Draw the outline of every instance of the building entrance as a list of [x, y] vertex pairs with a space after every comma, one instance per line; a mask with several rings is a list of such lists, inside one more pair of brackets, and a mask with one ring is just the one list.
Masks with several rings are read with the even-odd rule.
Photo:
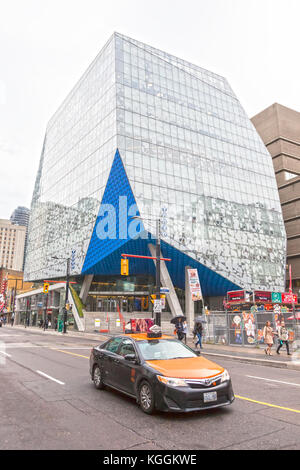
[[121, 313], [132, 312], [147, 312], [152, 311], [151, 302], [149, 303], [149, 295], [135, 295], [131, 294], [114, 295], [90, 295], [87, 302], [89, 307], [89, 311], [110, 312], [115, 312], [120, 311]]

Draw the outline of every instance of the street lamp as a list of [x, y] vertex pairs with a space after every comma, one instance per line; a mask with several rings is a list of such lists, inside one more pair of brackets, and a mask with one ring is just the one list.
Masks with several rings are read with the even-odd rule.
[[67, 261], [66, 280], [66, 289], [65, 302], [65, 306], [63, 310], [63, 322], [64, 326], [63, 329], [63, 333], [66, 333], [67, 317], [67, 307], [66, 307], [68, 303], [69, 284], [70, 268], [70, 258], [62, 258], [54, 256], [50, 257], [53, 259], [54, 259]]

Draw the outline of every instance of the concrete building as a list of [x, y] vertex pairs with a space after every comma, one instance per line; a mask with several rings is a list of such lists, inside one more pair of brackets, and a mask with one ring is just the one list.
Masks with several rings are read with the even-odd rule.
[[[252, 122], [261, 137], [272, 157], [285, 225], [287, 237], [287, 265], [291, 265], [292, 269], [292, 285], [295, 293], [299, 295], [300, 287], [300, 112], [291, 109], [276, 103], [252, 118]], [[287, 287], [289, 284], [289, 274], [287, 270]]]
[[32, 200], [25, 268], [25, 280], [65, 279], [67, 265], [66, 258], [70, 258], [70, 274], [85, 305], [92, 311], [114, 312], [118, 306], [124, 312], [147, 310], [148, 297], [155, 285], [155, 265], [151, 260], [132, 258], [128, 276], [120, 276], [120, 262], [122, 253], [151, 256], [155, 245], [157, 218], [165, 219], [161, 232], [161, 253], [172, 261], [162, 267], [162, 282], [171, 288], [166, 304], [174, 315], [176, 301], [170, 297], [175, 291], [183, 310], [186, 284], [184, 271], [187, 266], [198, 270], [203, 295], [211, 306], [216, 298], [220, 303], [227, 291], [238, 288], [283, 291], [285, 283], [286, 237], [272, 161], [270, 156], [226, 79], [198, 66], [115, 32], [48, 123]]
[[0, 267], [0, 292], [3, 296], [5, 300], [5, 304], [0, 307], [0, 314], [5, 314], [9, 320], [12, 313], [15, 312], [16, 302], [16, 296], [21, 293], [30, 291], [34, 285], [30, 282], [23, 282], [23, 271], [17, 271]]
[[22, 269], [22, 271], [24, 271], [25, 259], [27, 244], [28, 228], [29, 223], [30, 211], [29, 209], [23, 206], [18, 206], [13, 212], [10, 218], [11, 222], [16, 225], [25, 226], [27, 230], [26, 231], [25, 243], [24, 254]]
[[11, 269], [17, 271], [23, 271], [23, 267], [25, 244], [26, 233], [27, 227], [13, 224], [10, 220], [0, 219], [0, 267]]

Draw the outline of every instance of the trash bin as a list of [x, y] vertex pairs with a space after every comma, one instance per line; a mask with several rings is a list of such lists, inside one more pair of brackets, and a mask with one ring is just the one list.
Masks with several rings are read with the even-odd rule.
[[60, 319], [58, 322], [58, 332], [63, 332], [63, 320]]

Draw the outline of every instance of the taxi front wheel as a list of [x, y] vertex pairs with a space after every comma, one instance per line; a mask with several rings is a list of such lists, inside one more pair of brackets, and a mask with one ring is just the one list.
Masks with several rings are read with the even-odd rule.
[[152, 414], [154, 410], [155, 401], [154, 398], [154, 394], [153, 389], [149, 382], [145, 381], [143, 381], [140, 386], [139, 389], [139, 403], [142, 410], [144, 412], [148, 414]]
[[93, 370], [93, 382], [96, 388], [97, 389], [99, 390], [104, 388], [104, 385], [102, 379], [102, 374], [100, 369], [98, 365], [96, 365]]

